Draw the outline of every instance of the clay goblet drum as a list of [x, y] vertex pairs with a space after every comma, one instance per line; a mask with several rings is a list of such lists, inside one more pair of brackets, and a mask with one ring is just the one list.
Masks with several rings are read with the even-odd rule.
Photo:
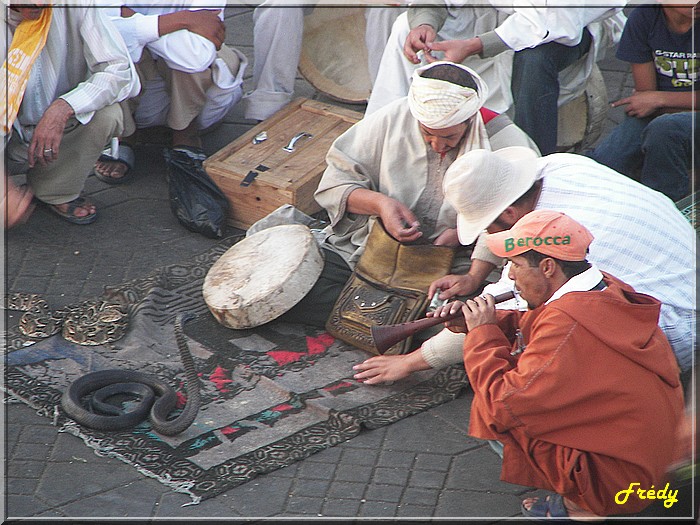
[[240, 241], [225, 252], [212, 266], [205, 278], [203, 285], [203, 295], [208, 308], [221, 325], [234, 329], [249, 329], [272, 321], [296, 305], [311, 289], [320, 275], [323, 265], [323, 257], [311, 230], [305, 225], [294, 224], [276, 226], [262, 230]]

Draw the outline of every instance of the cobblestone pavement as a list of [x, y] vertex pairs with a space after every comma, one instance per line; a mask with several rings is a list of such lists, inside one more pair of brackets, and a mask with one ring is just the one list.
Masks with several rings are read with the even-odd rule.
[[[4, 410], [6, 466], [4, 516], [15, 518], [95, 518], [164, 519], [168, 518], [257, 519], [268, 517], [325, 517], [361, 517], [404, 518], [491, 517], [488, 521], [519, 515], [520, 500], [529, 489], [499, 481], [499, 460], [486, 445], [466, 436], [471, 393], [466, 391], [458, 399], [383, 428], [362, 432], [358, 437], [285, 468], [266, 474], [198, 505], [184, 506], [191, 500], [115, 459], [97, 456], [75, 436], [57, 432], [50, 419], [41, 417], [26, 405], [8, 400]], [[209, 248], [215, 242], [182, 228], [170, 211], [164, 168], [158, 143], [137, 147], [137, 178], [125, 186], [109, 186], [90, 176], [85, 190], [97, 202], [100, 216], [91, 227], [69, 225], [39, 207], [28, 222], [6, 234], [6, 291], [22, 291], [43, 294], [53, 309], [100, 295], [104, 287], [147, 275], [153, 268], [180, 262]], [[252, 60], [252, 7], [227, 8], [227, 42], [244, 52]], [[211, 154], [256, 124], [243, 118], [236, 107], [220, 127], [205, 137], [206, 150]], [[633, 84], [626, 65], [608, 57], [601, 65], [611, 101], [630, 90]], [[299, 77], [296, 95], [324, 98]], [[605, 126], [608, 131], [622, 116], [621, 111], [611, 110]], [[250, 82], [252, 63], [248, 70], [246, 88]], [[8, 311], [8, 323], [16, 321]]]

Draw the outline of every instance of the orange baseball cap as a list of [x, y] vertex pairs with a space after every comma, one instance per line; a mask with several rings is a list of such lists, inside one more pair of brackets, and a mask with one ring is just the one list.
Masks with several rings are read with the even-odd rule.
[[587, 228], [563, 213], [549, 210], [538, 210], [528, 213], [516, 222], [510, 230], [487, 235], [486, 240], [488, 248], [497, 256], [506, 258], [516, 256], [531, 250], [565, 261], [581, 261], [586, 259], [588, 248], [594, 237]]

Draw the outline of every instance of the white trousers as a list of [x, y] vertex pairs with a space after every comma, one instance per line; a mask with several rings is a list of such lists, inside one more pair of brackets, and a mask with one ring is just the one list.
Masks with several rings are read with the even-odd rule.
[[[416, 66], [403, 55], [403, 46], [410, 30], [407, 15], [402, 13], [396, 20], [384, 50], [375, 84], [369, 99], [366, 114], [367, 115], [395, 100], [408, 94], [412, 73], [427, 61]], [[477, 56], [467, 58], [463, 63], [482, 77], [490, 90], [485, 105], [489, 109], [501, 113], [506, 111], [510, 105], [510, 72], [512, 68], [513, 51], [507, 51], [492, 58], [482, 59]], [[461, 8], [461, 16], [448, 16], [443, 28], [438, 32], [438, 40], [451, 40], [483, 33], [494, 29], [505, 19], [504, 15], [492, 8], [474, 7], [476, 8]]]
[[[396, 19], [382, 57], [374, 88], [370, 96], [365, 114], [369, 114], [397, 99], [407, 95], [413, 71], [418, 67], [407, 60], [403, 54], [403, 45], [410, 30], [407, 15], [403, 14]], [[595, 62], [603, 57], [606, 50], [618, 42], [624, 25], [624, 14], [619, 13], [604, 20], [587, 25], [592, 37], [591, 51], [560, 73], [560, 97], [557, 105], [561, 106], [579, 96], [585, 89], [586, 82]], [[462, 63], [478, 72], [490, 90], [484, 107], [500, 113], [507, 111], [514, 104], [510, 88], [512, 72], [513, 51], [509, 50], [494, 57], [482, 58], [474, 56], [468, 58]], [[437, 36], [438, 40], [468, 39], [493, 30], [507, 18], [508, 14], [491, 7], [461, 7], [449, 9], [449, 15]]]
[[143, 88], [138, 97], [130, 103], [134, 116], [135, 124], [138, 129], [155, 126], [166, 126], [178, 130], [184, 129], [197, 117], [199, 129], [205, 129], [224, 118], [230, 110], [242, 97], [243, 78], [248, 62], [246, 57], [239, 50], [224, 45], [219, 51], [215, 60], [210, 67], [199, 73], [185, 73], [168, 67], [163, 59], [154, 60], [148, 50], [144, 51], [141, 61], [136, 65]]
[[[312, 8], [270, 6], [278, 0], [266, 0], [253, 12], [254, 28], [254, 51], [253, 90], [244, 96], [244, 115], [246, 119], [265, 120], [291, 101], [293, 94], [302, 47], [304, 24], [304, 14], [308, 14]], [[368, 55], [368, 67], [371, 81], [374, 83], [386, 42], [389, 37], [393, 22], [406, 9], [394, 7], [374, 7], [365, 9], [366, 30], [365, 39]]]

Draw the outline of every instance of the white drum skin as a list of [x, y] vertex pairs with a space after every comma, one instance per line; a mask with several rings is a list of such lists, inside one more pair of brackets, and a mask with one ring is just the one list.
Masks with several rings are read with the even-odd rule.
[[296, 305], [313, 287], [321, 273], [324, 261], [316, 240], [308, 227], [300, 224], [276, 226], [262, 230], [242, 240], [230, 248], [214, 263], [204, 279], [203, 295], [208, 308], [220, 324], [233, 329], [247, 329], [262, 325], [275, 319]]

